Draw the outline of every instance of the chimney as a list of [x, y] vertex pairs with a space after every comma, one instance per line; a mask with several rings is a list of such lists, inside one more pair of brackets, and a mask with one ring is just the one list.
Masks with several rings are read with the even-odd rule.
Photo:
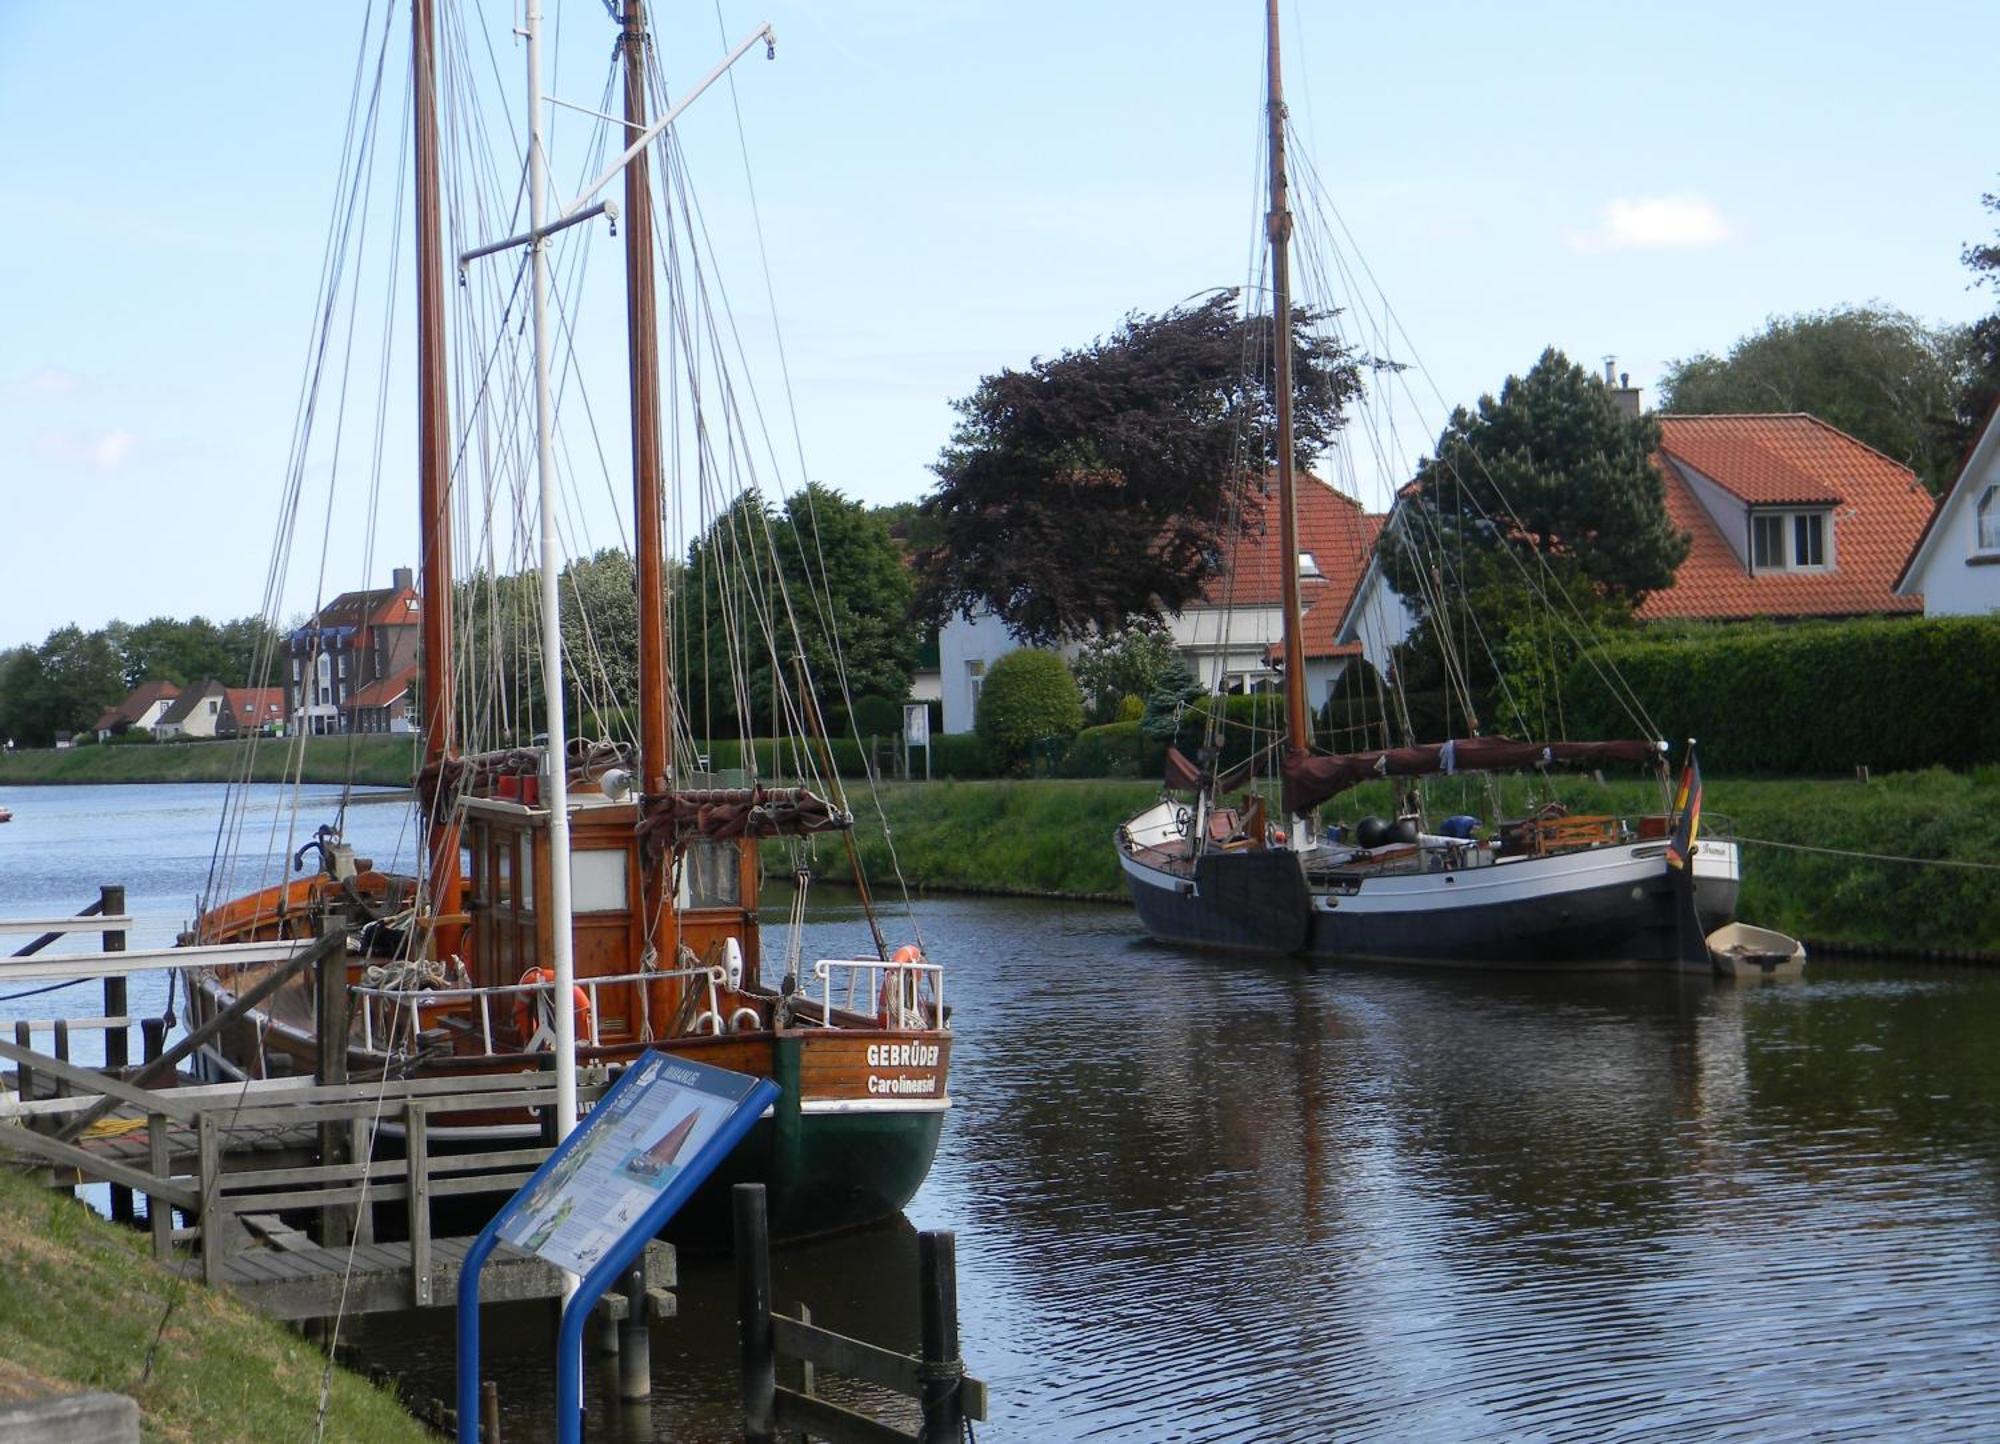
[[1642, 413], [1641, 390], [1630, 385], [1629, 372], [1617, 372], [1615, 355], [1607, 355], [1604, 359], [1604, 382], [1621, 415], [1629, 419], [1637, 419]]
[[397, 567], [392, 570], [392, 589], [396, 591], [410, 590], [414, 588], [414, 576], [413, 569], [409, 567]]

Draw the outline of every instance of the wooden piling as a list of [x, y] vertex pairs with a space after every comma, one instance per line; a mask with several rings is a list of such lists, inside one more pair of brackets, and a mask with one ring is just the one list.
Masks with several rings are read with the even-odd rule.
[[481, 1381], [480, 1400], [480, 1437], [483, 1444], [501, 1444], [500, 1415], [497, 1383], [490, 1379]]
[[[127, 980], [123, 975], [107, 975], [103, 980], [104, 1012], [107, 1018], [121, 1019], [126, 1016], [128, 1003]], [[129, 1045], [127, 1027], [121, 1024], [108, 1027], [105, 1033], [105, 1062], [108, 1069], [123, 1070], [129, 1062]], [[126, 906], [126, 893], [123, 885], [105, 885], [100, 887], [100, 914], [111, 917], [123, 917]], [[105, 931], [101, 936], [102, 950], [108, 954], [126, 950], [126, 932], [121, 928]]]
[[774, 1335], [770, 1315], [772, 1297], [768, 1247], [768, 1227], [765, 1188], [760, 1184], [736, 1184], [733, 1190], [734, 1236], [738, 1281], [739, 1331], [741, 1346], [745, 1444], [775, 1444], [776, 1381]]
[[920, 1438], [930, 1441], [957, 1440], [963, 1432], [959, 1385], [964, 1372], [959, 1343], [954, 1234], [948, 1231], [925, 1231], [919, 1235], [921, 1336], [920, 1384], [923, 1426]]
[[[17, 1064], [17, 1096], [25, 1102], [35, 1096], [33, 1072], [24, 1061]], [[33, 1045], [33, 1034], [31, 1025], [25, 1019], [15, 1022], [14, 1040], [21, 1049], [30, 1049]]]
[[627, 1273], [622, 1286], [626, 1307], [625, 1316], [618, 1322], [618, 1396], [624, 1400], [647, 1400], [651, 1393], [649, 1296], [643, 1269], [635, 1267]]

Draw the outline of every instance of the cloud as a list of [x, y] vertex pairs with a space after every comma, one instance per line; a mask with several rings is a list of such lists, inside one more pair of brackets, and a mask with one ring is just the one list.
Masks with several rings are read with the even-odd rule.
[[32, 446], [36, 455], [53, 462], [85, 465], [100, 471], [116, 471], [124, 462], [137, 442], [135, 436], [127, 431], [114, 429], [100, 434], [81, 434], [65, 431], [44, 431], [33, 439]]
[[1713, 203], [1696, 194], [1614, 199], [1602, 208], [1597, 226], [1587, 231], [1571, 231], [1566, 239], [1571, 249], [1585, 255], [1612, 251], [1705, 248], [1720, 244], [1729, 237], [1729, 229]]
[[64, 399], [77, 395], [81, 387], [81, 379], [77, 374], [55, 366], [49, 366], [0, 381], [0, 401], [40, 403]]

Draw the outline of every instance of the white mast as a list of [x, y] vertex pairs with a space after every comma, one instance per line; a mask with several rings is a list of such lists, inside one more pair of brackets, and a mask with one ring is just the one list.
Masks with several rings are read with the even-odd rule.
[[556, 484], [552, 437], [551, 344], [547, 319], [548, 279], [546, 217], [546, 158], [543, 147], [540, 72], [540, 0], [525, 0], [524, 25], [527, 55], [529, 200], [538, 473], [540, 517], [540, 591], [542, 618], [542, 663], [547, 715], [545, 801], [549, 811], [551, 873], [548, 899], [552, 952], [558, 1140], [572, 1131], [576, 1120], [576, 1043], [572, 1012], [575, 982], [567, 774], [567, 745], [560, 630], [557, 541], [555, 532]]

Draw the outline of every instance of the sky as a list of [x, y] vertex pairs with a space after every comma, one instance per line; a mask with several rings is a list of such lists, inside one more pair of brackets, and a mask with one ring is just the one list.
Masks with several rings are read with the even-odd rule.
[[[1593, 367], [1609, 354], [1648, 394], [1672, 359], [1728, 346], [1771, 316], [1880, 299], [1934, 323], [1972, 320], [1993, 302], [1969, 287], [1959, 250], [1995, 230], [1979, 196], [2000, 186], [2000, 154], [1966, 58], [1993, 53], [2000, 8], [1989, 3], [1356, 5], [1284, 0], [1286, 79], [1298, 141], [1373, 283], [1313, 299], [1349, 305], [1355, 321], [1394, 309], [1393, 355], [1421, 366], [1393, 419], [1398, 447], [1329, 466], [1376, 506], [1456, 404], [1472, 403], [1553, 345]], [[671, 85], [685, 86], [765, 19], [776, 26], [776, 62], [754, 51], [678, 127], [782, 469], [873, 504], [920, 498], [961, 398], [986, 374], [1092, 341], [1120, 322], [1250, 278], [1261, 203], [1262, 7], [1248, 2], [707, 2], [668, 10], [655, 27]], [[167, 5], [0, 0], [0, 645], [38, 641], [55, 626], [170, 616], [240, 617], [263, 607], [352, 85], [371, 6], [351, 3]], [[371, 370], [372, 342], [347, 359], [349, 418], [388, 394], [377, 470], [359, 420], [314, 457], [274, 606], [280, 619], [414, 559], [414, 455], [400, 352]], [[595, 350], [610, 483], [572, 462], [565, 547], [616, 544], [624, 376], [614, 306], [575, 336]], [[548, 95], [597, 106], [613, 34], [601, 0], [550, 0]], [[553, 108], [556, 189], [576, 190], [592, 121]], [[490, 21], [493, 65], [518, 90], [522, 54], [507, 34], [514, 5], [452, 3]], [[616, 242], [572, 232], [596, 283], [614, 274]], [[394, 184], [382, 183], [376, 235], [391, 236]]]

